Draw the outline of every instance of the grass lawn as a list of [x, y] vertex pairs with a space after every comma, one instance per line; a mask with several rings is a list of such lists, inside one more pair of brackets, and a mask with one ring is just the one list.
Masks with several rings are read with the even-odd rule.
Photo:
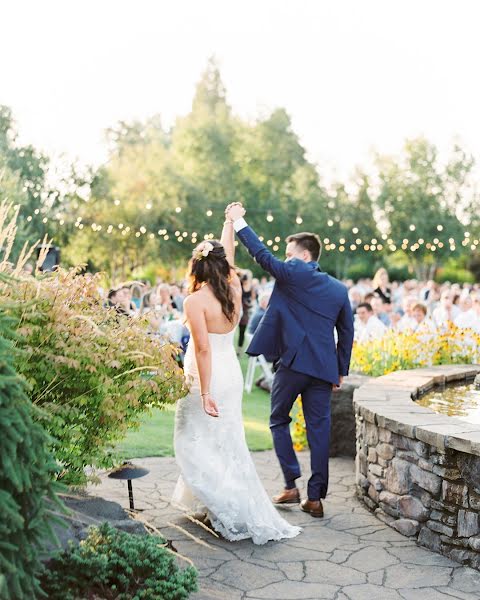
[[[151, 415], [143, 417], [141, 426], [138, 430], [129, 432], [125, 438], [117, 445], [117, 449], [123, 458], [140, 458], [150, 456], [173, 456], [173, 433], [175, 406], [171, 406], [163, 410], [154, 410]], [[270, 431], [268, 426], [270, 410], [270, 397], [268, 393], [254, 386], [250, 395], [244, 392], [243, 403], [243, 413], [247, 442], [250, 450], [254, 451], [272, 449], [272, 443]], [[245, 374], [248, 357], [242, 357], [241, 362], [243, 371]], [[260, 369], [257, 369], [256, 376], [260, 376]]]

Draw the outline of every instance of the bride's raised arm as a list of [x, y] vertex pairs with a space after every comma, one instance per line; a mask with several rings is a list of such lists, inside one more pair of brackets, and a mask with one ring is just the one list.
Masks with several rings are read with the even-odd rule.
[[235, 251], [235, 236], [233, 224], [233, 221], [226, 217], [224, 223], [220, 241], [223, 246], [224, 247], [227, 259], [231, 267], [234, 267]]

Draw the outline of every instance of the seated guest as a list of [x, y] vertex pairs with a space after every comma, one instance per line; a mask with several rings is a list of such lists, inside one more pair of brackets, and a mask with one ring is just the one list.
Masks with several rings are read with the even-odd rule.
[[369, 303], [365, 302], [360, 304], [357, 308], [356, 315], [357, 318], [355, 322], [356, 326], [355, 337], [356, 341], [363, 342], [383, 337], [387, 330], [386, 326], [374, 315], [372, 307]]
[[271, 296], [271, 292], [264, 292], [259, 296], [258, 307], [253, 314], [248, 325], [248, 330], [247, 330], [250, 335], [254, 334], [258, 326], [266, 311]]
[[427, 316], [427, 307], [421, 303], [417, 303], [412, 310], [413, 317], [416, 321], [416, 325], [413, 330], [416, 333], [435, 333], [436, 329], [434, 324]]
[[374, 293], [380, 297], [384, 303], [391, 303], [392, 299], [392, 293], [391, 289], [389, 285], [389, 278], [387, 270], [384, 268], [380, 268], [376, 273], [374, 277], [373, 282]]
[[460, 314], [470, 311], [472, 308], [473, 303], [472, 300], [472, 296], [467, 293], [467, 294], [462, 293], [459, 298], [458, 304], [457, 304], [460, 309], [461, 313]]
[[173, 311], [177, 309], [177, 305], [172, 299], [170, 292], [170, 286], [167, 284], [161, 284], [157, 287], [158, 303], [158, 308], [165, 316], [169, 316], [173, 314]]
[[135, 308], [136, 312], [140, 310], [141, 306], [142, 297], [144, 292], [143, 287], [142, 285], [138, 283], [134, 283], [131, 287], [130, 289], [131, 293], [131, 301]]
[[170, 295], [173, 301], [173, 305], [177, 308], [179, 312], [183, 313], [183, 304], [186, 296], [184, 292], [178, 285], [174, 284], [175, 285], [170, 286]]
[[140, 312], [141, 315], [147, 315], [147, 319], [149, 323], [151, 333], [158, 333], [162, 322], [162, 318], [161, 311], [157, 309], [159, 299], [154, 289], [143, 295], [142, 302]]
[[108, 293], [108, 306], [114, 308], [119, 315], [132, 316], [130, 291], [128, 287], [122, 286], [123, 287], [110, 289]]
[[394, 330], [398, 331], [398, 326], [401, 319], [403, 315], [403, 311], [399, 308], [396, 308], [390, 312], [389, 319], [390, 317], [390, 328]]
[[407, 296], [403, 298], [402, 306], [404, 313], [397, 326], [398, 331], [404, 332], [408, 331], [412, 331], [417, 325], [417, 321], [413, 317], [413, 307], [418, 303], [417, 299], [413, 296]]
[[[390, 327], [390, 319], [388, 315], [385, 310], [385, 305], [381, 297], [376, 295], [371, 299], [370, 304], [372, 307], [374, 315], [379, 318], [386, 327]], [[391, 303], [388, 304], [391, 306]]]
[[480, 335], [480, 296], [478, 292], [472, 297], [472, 307], [470, 310], [460, 313], [456, 318], [454, 322], [457, 327], [468, 329], [471, 329]]
[[455, 321], [456, 317], [460, 314], [460, 310], [457, 306], [453, 304], [453, 293], [447, 289], [442, 292], [440, 300], [440, 304], [433, 312], [433, 320], [438, 328], [446, 327]]
[[358, 287], [354, 286], [349, 289], [348, 294], [350, 303], [352, 310], [353, 313], [355, 314], [357, 306], [362, 302], [362, 295], [361, 291]]

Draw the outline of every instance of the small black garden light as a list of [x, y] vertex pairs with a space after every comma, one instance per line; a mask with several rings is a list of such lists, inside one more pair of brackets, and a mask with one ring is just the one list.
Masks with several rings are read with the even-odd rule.
[[132, 479], [140, 478], [148, 474], [149, 470], [146, 469], [127, 462], [124, 462], [121, 466], [109, 473], [108, 477], [114, 479], [127, 480], [129, 499], [130, 509], [135, 511], [134, 504], [132, 484]]

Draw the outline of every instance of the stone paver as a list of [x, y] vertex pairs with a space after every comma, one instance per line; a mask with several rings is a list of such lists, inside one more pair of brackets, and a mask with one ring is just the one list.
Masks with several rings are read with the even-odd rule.
[[[344, 600], [445, 600], [449, 599], [476, 600], [480, 597], [480, 573], [418, 546], [374, 517], [355, 497], [353, 459], [335, 458], [330, 461], [330, 488], [325, 504], [325, 519], [313, 519], [295, 507], [285, 508], [281, 511], [287, 520], [305, 529], [294, 539], [257, 546], [246, 540], [234, 543], [215, 538], [170, 506], [168, 502], [179, 474], [173, 458], [148, 458], [132, 461], [149, 469], [149, 475], [133, 482], [136, 508], [143, 509], [141, 515], [161, 530], [180, 553], [192, 559], [198, 569], [200, 590], [191, 600], [315, 600], [319, 599]], [[253, 454], [259, 474], [268, 492], [274, 494], [283, 486], [276, 458], [271, 451]], [[127, 483], [101, 476], [101, 485], [89, 486], [89, 492], [128, 507]], [[198, 544], [177, 527], [182, 528], [207, 543], [208, 547]], [[307, 474], [309, 453], [301, 453], [300, 459]], [[306, 477], [300, 481], [305, 485]]]

